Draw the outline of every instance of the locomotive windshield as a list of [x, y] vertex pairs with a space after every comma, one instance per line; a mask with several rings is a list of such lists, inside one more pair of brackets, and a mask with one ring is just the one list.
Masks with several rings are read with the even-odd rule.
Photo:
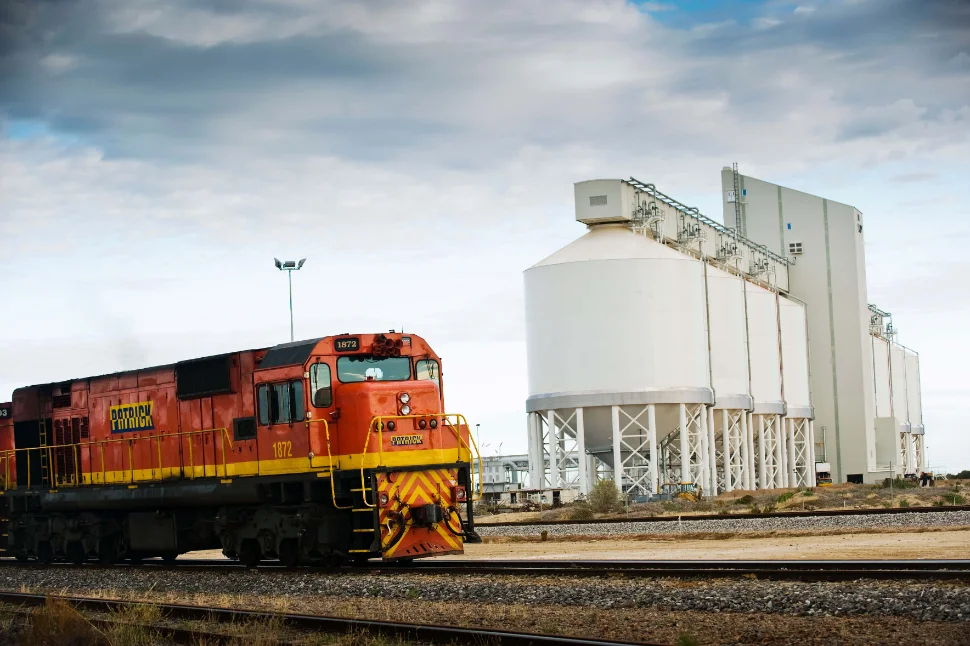
[[395, 357], [377, 358], [370, 356], [345, 356], [337, 359], [337, 376], [339, 381], [343, 383], [351, 383], [364, 381], [370, 379], [377, 381], [401, 381], [410, 379], [410, 359], [406, 357]]

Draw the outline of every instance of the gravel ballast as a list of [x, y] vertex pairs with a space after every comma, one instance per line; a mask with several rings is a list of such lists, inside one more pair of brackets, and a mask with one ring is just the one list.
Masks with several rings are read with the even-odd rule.
[[518, 537], [538, 536], [544, 530], [551, 537], [593, 535], [599, 536], [649, 534], [721, 533], [858, 529], [862, 531], [876, 529], [934, 527], [970, 527], [970, 511], [941, 511], [937, 512], [838, 516], [754, 518], [748, 519], [720, 519], [653, 522], [621, 521], [607, 523], [509, 526], [492, 527], [488, 525], [476, 525], [476, 532], [483, 537], [513, 536]]
[[107, 592], [125, 596], [147, 593], [253, 595], [271, 597], [345, 597], [562, 606], [607, 609], [637, 608], [742, 613], [776, 613], [803, 616], [852, 616], [873, 615], [901, 617], [922, 621], [967, 621], [970, 617], [970, 586], [955, 584], [862, 581], [845, 583], [813, 583], [741, 580], [691, 581], [664, 579], [599, 579], [564, 577], [528, 577], [465, 575], [438, 576], [417, 574], [389, 575], [223, 570], [208, 572], [130, 568], [104, 569], [70, 568], [38, 568], [10, 566], [0, 569], [0, 590], [66, 592], [82, 596]]

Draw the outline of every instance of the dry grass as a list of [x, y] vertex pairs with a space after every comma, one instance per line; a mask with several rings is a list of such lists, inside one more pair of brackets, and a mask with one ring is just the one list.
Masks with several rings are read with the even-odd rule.
[[[418, 616], [430, 622], [477, 628], [493, 628], [631, 641], [643, 641], [675, 644], [685, 635], [702, 643], [757, 643], [761, 644], [824, 643], [904, 643], [908, 646], [965, 643], [965, 625], [957, 622], [921, 622], [895, 617], [799, 617], [770, 613], [715, 613], [647, 608], [600, 609], [573, 607], [512, 605], [450, 601], [446, 602], [394, 599], [318, 597], [301, 599], [245, 595], [186, 595], [141, 593], [150, 602], [225, 606], [265, 611], [284, 606], [294, 612], [379, 620], [412, 621]], [[360, 632], [337, 636], [302, 636], [297, 643], [309, 645], [334, 644], [341, 646], [396, 646], [400, 641]], [[261, 633], [237, 637], [234, 644], [255, 644], [278, 643], [289, 636], [282, 632], [268, 641]], [[130, 598], [139, 596], [104, 590], [101, 596], [107, 598]], [[216, 646], [214, 642], [199, 641], [196, 646]], [[679, 582], [680, 585], [702, 585], [698, 582]], [[58, 646], [61, 642], [42, 642]]]

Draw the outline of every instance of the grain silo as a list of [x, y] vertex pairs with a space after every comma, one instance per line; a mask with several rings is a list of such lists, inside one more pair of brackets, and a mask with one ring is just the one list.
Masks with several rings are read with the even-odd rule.
[[814, 410], [812, 406], [809, 381], [809, 354], [805, 305], [788, 297], [779, 297], [779, 304], [783, 374], [783, 386], [786, 414], [782, 422], [787, 452], [786, 487], [815, 486], [814, 430], [813, 425]]
[[[574, 483], [586, 492], [603, 464], [624, 492], [636, 496], [675, 490], [711, 492], [724, 489], [783, 486], [788, 448], [782, 425], [783, 413], [779, 293], [787, 289], [787, 260], [759, 247], [649, 185], [632, 179], [583, 181], [575, 185], [576, 219], [588, 227], [587, 234], [525, 271], [525, 288], [529, 394], [527, 402], [531, 483], [539, 487], [566, 487]], [[764, 477], [766, 459], [754, 460], [757, 450], [772, 450], [770, 478]]]
[[751, 421], [758, 465], [758, 489], [785, 487], [784, 479], [786, 450], [784, 434], [781, 429], [785, 406], [782, 394], [782, 374], [777, 294], [757, 285], [747, 284], [746, 290], [753, 405]]
[[720, 454], [715, 453], [714, 463], [721, 468], [712, 470], [712, 474], [721, 474], [716, 487], [721, 490], [751, 489], [753, 476], [748, 441], [748, 411], [752, 410], [751, 383], [749, 368], [744, 279], [715, 267], [708, 267], [706, 277], [710, 327], [711, 375], [715, 399], [709, 422], [714, 431], [715, 440], [711, 446], [720, 446]]
[[907, 448], [908, 458], [907, 465], [910, 470], [909, 472], [914, 474], [926, 469], [925, 452], [923, 444], [924, 434], [921, 401], [921, 391], [919, 361], [919, 355], [906, 347], [905, 352], [905, 359], [907, 386], [908, 409], [910, 428], [910, 442]]

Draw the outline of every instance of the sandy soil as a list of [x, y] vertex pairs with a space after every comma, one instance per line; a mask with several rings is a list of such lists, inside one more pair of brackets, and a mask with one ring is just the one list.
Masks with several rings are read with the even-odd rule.
[[868, 533], [787, 537], [712, 539], [690, 539], [685, 537], [665, 536], [661, 539], [641, 540], [613, 539], [562, 542], [492, 543], [466, 546], [466, 554], [460, 558], [502, 558], [663, 559], [806, 559], [970, 559], [970, 529], [948, 531], [896, 533]]
[[[595, 539], [586, 541], [491, 543], [466, 545], [465, 555], [439, 558], [474, 559], [659, 559], [682, 560], [709, 559], [740, 560], [781, 559], [811, 560], [816, 559], [970, 559], [970, 529], [926, 532], [870, 533], [801, 536], [716, 539], [695, 539], [668, 535], [651, 537], [647, 540], [631, 539]], [[224, 558], [220, 550], [194, 552], [184, 555], [181, 559], [219, 559]]]

